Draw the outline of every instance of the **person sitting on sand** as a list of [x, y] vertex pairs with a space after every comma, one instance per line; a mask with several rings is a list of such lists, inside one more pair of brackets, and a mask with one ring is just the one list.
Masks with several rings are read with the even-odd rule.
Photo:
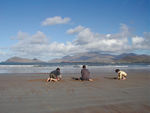
[[88, 69], [86, 69], [86, 65], [83, 65], [82, 69], [81, 70], [81, 75], [80, 79], [83, 80], [93, 81], [90, 77], [90, 73]]
[[78, 78], [73, 77], [72, 79], [77, 80], [88, 81], [92, 81], [94, 80], [90, 78], [90, 73], [88, 69], [87, 70], [85, 65], [84, 64], [81, 70], [81, 76], [82, 77]]
[[60, 68], [57, 68], [57, 69], [53, 71], [49, 74], [49, 79], [48, 77], [47, 82], [52, 81], [56, 82], [62, 79], [62, 76], [60, 74]]
[[116, 69], [115, 72], [118, 73], [118, 80], [125, 80], [127, 76], [127, 73], [123, 71], [119, 70], [121, 69]]

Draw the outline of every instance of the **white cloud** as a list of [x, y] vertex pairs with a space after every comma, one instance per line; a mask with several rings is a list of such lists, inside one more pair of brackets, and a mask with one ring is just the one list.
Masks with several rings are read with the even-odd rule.
[[144, 36], [145, 42], [144, 41], [145, 45], [147, 45], [147, 49], [150, 49], [150, 32], [144, 32]]
[[112, 35], [110, 34], [106, 34], [106, 38], [107, 36], [108, 38]]
[[11, 37], [12, 40], [24, 40], [24, 39], [29, 37], [29, 35], [28, 34], [21, 31], [18, 32], [16, 37]]
[[150, 50], [150, 32], [146, 33], [145, 32], [143, 37], [137, 37], [139, 36], [133, 37], [132, 38], [132, 48], [135, 49], [141, 49]]
[[84, 28], [83, 30], [79, 32], [76, 38], [75, 43], [80, 45], [87, 44], [96, 40], [97, 40], [97, 38], [96, 34], [92, 33], [90, 29], [88, 28]]
[[[25, 56], [23, 55], [27, 56], [31, 56], [36, 55], [34, 56], [41, 54], [43, 54], [43, 50], [45, 51], [47, 43], [48, 45], [48, 40], [46, 36], [41, 32], [39, 31], [35, 34], [30, 36], [25, 34], [28, 34], [23, 32], [18, 32], [19, 35], [17, 35], [18, 38], [16, 39], [18, 39], [18, 43], [17, 43], [14, 45], [13, 45], [11, 49], [18, 55], [21, 56]], [[18, 36], [23, 36], [21, 35], [28, 36], [26, 37], [21, 40], [19, 40], [21, 37], [18, 37]]]
[[82, 26], [78, 26], [74, 28], [67, 30], [66, 32], [71, 35], [75, 34], [75, 39], [71, 42], [62, 43], [54, 42], [49, 42], [48, 38], [43, 32], [39, 31], [32, 35], [19, 31], [17, 37], [18, 42], [14, 45], [12, 46], [12, 50], [16, 56], [27, 57], [33, 58], [34, 57], [43, 59], [48, 60], [52, 58], [65, 56], [66, 55], [72, 55], [76, 53], [88, 52], [93, 51], [101, 52], [116, 53], [121, 53], [139, 49], [144, 50], [150, 50], [150, 33], [144, 33], [144, 37], [135, 36], [137, 37], [132, 37], [128, 28], [126, 25], [122, 24], [121, 26], [121, 30], [119, 33], [113, 34], [101, 34], [92, 32], [90, 28], [87, 28]]
[[83, 30], [84, 28], [84, 27], [80, 25], [76, 27], [77, 28], [67, 30], [67, 33], [70, 34], [74, 34], [79, 32]]
[[47, 26], [59, 24], [67, 24], [71, 19], [68, 17], [63, 18], [59, 16], [55, 16], [55, 17], [45, 19], [42, 23], [43, 26]]
[[130, 34], [130, 32], [128, 26], [125, 24], [120, 24], [121, 28], [120, 26], [121, 33], [120, 34], [124, 37], [131, 35]]
[[144, 39], [144, 38], [136, 36], [137, 37], [133, 37], [132, 40], [133, 45], [135, 45], [143, 43]]
[[83, 27], [81, 28], [83, 29], [77, 30], [77, 29], [82, 27], [75, 27], [76, 28], [68, 30], [68, 31], [72, 31], [73, 32], [69, 32], [70, 34], [74, 33], [74, 31], [79, 31], [75, 33], [77, 33], [76, 38], [72, 43], [77, 46], [77, 45], [85, 51], [96, 51], [113, 52], [123, 52], [129, 50], [131, 48], [129, 44], [128, 43], [128, 38], [129, 32], [127, 26], [123, 24], [121, 24], [121, 32], [116, 34], [107, 34], [103, 35], [103, 34], [94, 33], [89, 29], [91, 28], [87, 28]]
[[19, 36], [26, 35], [28, 33], [20, 32], [19, 30], [16, 40], [17, 38], [18, 42], [10, 48], [14, 52], [15, 56], [26, 57], [31, 58], [35, 57], [37, 58], [46, 59], [48, 60], [52, 58], [53, 57], [62, 57], [62, 56], [71, 54], [76, 53], [77, 50], [78, 52], [78, 46], [73, 45], [71, 42], [67, 42], [65, 45], [64, 43], [52, 42], [50, 43], [48, 39], [43, 32], [39, 31], [33, 35], [28, 35], [28, 37], [24, 38], [21, 40], [19, 39], [22, 37], [18, 37]]
[[31, 44], [46, 44], [48, 41], [46, 35], [42, 32], [38, 31], [35, 35], [32, 36], [29, 40]]

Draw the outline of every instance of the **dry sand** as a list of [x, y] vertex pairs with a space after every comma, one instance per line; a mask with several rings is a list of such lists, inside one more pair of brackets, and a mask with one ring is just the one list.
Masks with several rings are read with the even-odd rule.
[[115, 73], [114, 72], [110, 73], [102, 72], [93, 74], [94, 80], [93, 82], [84, 81], [86, 82], [72, 80], [71, 77], [79, 77], [75, 74], [69, 75], [65, 74], [63, 80], [59, 82], [45, 82], [48, 75], [44, 74], [0, 74], [0, 113], [150, 113], [150, 71], [134, 70], [128, 70], [128, 76], [127, 80], [116, 80], [112, 79]]

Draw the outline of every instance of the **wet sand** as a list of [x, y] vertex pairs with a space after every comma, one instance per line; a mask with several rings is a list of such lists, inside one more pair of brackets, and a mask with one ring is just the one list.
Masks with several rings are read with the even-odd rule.
[[85, 82], [73, 80], [70, 78], [79, 76], [78, 74], [74, 74], [70, 75], [66, 74], [63, 75], [63, 80], [59, 82], [46, 82], [47, 74], [0, 74], [0, 113], [150, 113], [150, 71], [136, 70], [128, 70], [128, 76], [127, 80], [114, 80], [113, 78], [116, 74], [113, 72], [101, 72], [93, 74], [94, 81], [92, 82], [85, 81]]

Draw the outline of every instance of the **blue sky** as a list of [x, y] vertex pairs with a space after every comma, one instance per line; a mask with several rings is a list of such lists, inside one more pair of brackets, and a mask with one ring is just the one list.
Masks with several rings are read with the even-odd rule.
[[150, 54], [150, 0], [0, 0], [0, 61], [4, 61], [8, 58], [15, 56], [27, 58], [38, 58], [44, 60], [49, 60], [55, 58], [59, 58], [66, 55], [73, 55], [79, 53], [86, 52], [95, 51], [103, 53], [120, 54], [126, 52], [134, 52], [140, 54]]

